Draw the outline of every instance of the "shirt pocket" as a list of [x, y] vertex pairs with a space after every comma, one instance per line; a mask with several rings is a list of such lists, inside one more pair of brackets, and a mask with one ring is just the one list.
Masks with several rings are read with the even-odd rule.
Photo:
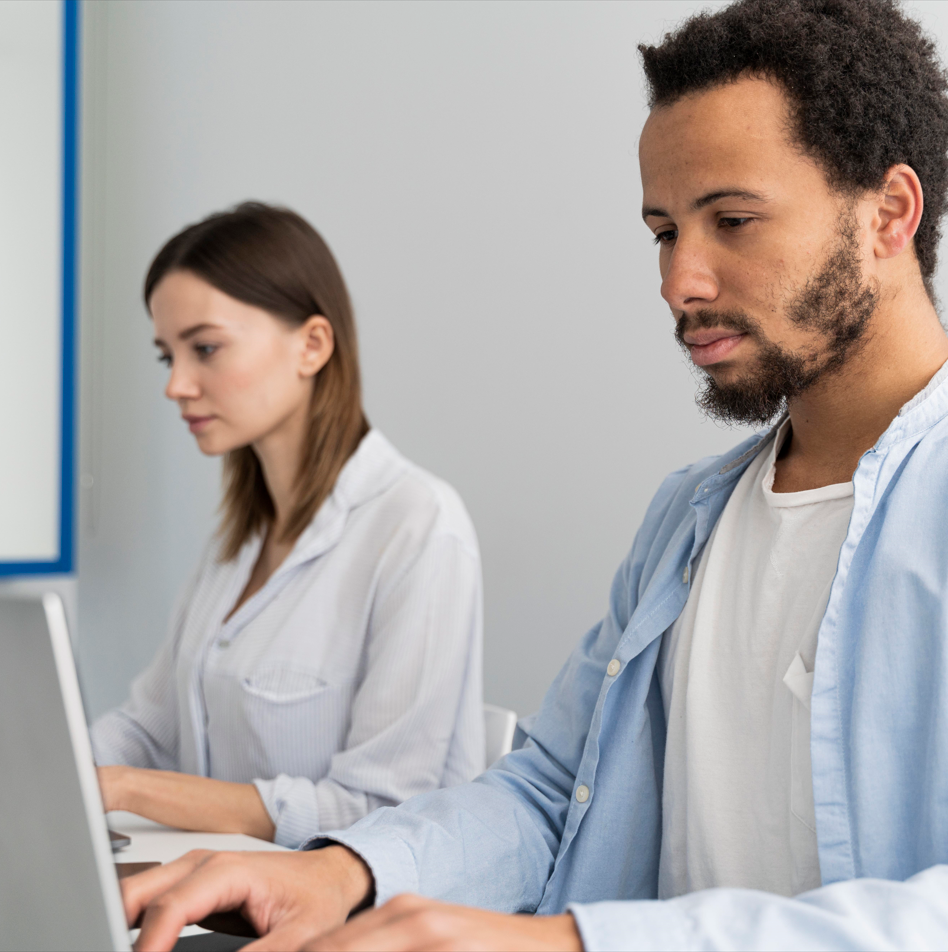
[[274, 704], [293, 704], [313, 698], [331, 686], [328, 682], [314, 672], [293, 666], [267, 666], [241, 679], [241, 687], [246, 694]]
[[264, 667], [240, 680], [242, 716], [247, 728], [247, 737], [257, 749], [257, 761], [267, 764], [265, 780], [282, 773], [317, 780], [329, 773], [333, 755], [344, 748], [351, 718], [351, 706], [355, 688], [354, 682], [330, 682], [316, 672], [292, 665]]

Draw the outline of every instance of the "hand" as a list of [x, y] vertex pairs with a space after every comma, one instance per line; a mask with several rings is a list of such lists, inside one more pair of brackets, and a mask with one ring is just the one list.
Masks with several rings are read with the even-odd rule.
[[582, 952], [582, 942], [572, 915], [543, 916], [509, 915], [442, 903], [406, 893], [396, 897], [379, 908], [360, 914], [341, 927], [309, 942], [303, 948], [312, 952], [323, 950], [386, 952], [428, 952], [458, 950], [477, 950], [481, 952], [519, 952], [529, 950], [574, 950]]
[[142, 915], [141, 932], [135, 944], [135, 950], [171, 950], [182, 928], [215, 913], [238, 909], [263, 938], [246, 947], [248, 951], [300, 949], [307, 939], [333, 929], [344, 923], [349, 913], [366, 899], [373, 887], [372, 875], [362, 860], [344, 846], [333, 846], [317, 851], [284, 853], [270, 852], [236, 853], [193, 851], [171, 863], [122, 880], [121, 884], [128, 923], [132, 927]]
[[98, 778], [105, 811], [126, 810], [163, 824], [181, 829], [221, 833], [241, 833], [273, 842], [276, 829], [254, 784], [230, 782], [183, 773], [118, 765], [98, 767]]

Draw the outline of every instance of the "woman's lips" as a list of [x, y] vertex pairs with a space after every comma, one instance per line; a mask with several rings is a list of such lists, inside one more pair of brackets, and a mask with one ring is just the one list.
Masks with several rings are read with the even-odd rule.
[[708, 366], [719, 362], [728, 357], [741, 342], [746, 335], [742, 333], [729, 333], [725, 334], [718, 332], [711, 333], [705, 332], [692, 335], [686, 335], [685, 340], [690, 352], [691, 358], [694, 364], [700, 367]]
[[188, 423], [190, 431], [194, 434], [202, 432], [214, 418], [213, 416], [194, 416], [186, 415], [182, 418]]

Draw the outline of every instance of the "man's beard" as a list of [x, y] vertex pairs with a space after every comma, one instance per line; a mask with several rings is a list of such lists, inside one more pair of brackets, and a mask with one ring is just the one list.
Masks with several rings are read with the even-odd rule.
[[865, 341], [870, 320], [877, 306], [877, 293], [871, 285], [863, 282], [856, 241], [851, 227], [843, 226], [839, 246], [822, 268], [791, 301], [785, 312], [794, 325], [817, 332], [820, 338], [809, 353], [787, 351], [766, 338], [757, 322], [742, 312], [718, 312], [707, 309], [683, 315], [677, 321], [676, 338], [685, 350], [684, 333], [702, 328], [723, 328], [744, 333], [757, 343], [759, 352], [755, 365], [736, 381], [720, 384], [707, 372], [703, 387], [696, 397], [697, 405], [708, 415], [729, 424], [766, 424], [784, 410], [788, 402], [824, 378], [838, 371]]

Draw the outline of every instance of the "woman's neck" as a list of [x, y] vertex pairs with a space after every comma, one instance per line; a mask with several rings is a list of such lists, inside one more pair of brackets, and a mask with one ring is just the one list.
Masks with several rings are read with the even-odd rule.
[[308, 421], [308, 415], [305, 406], [285, 420], [276, 428], [254, 443], [252, 447], [260, 462], [267, 488], [274, 506], [274, 521], [270, 537], [279, 537], [293, 509], [297, 492], [297, 483], [301, 454]]

